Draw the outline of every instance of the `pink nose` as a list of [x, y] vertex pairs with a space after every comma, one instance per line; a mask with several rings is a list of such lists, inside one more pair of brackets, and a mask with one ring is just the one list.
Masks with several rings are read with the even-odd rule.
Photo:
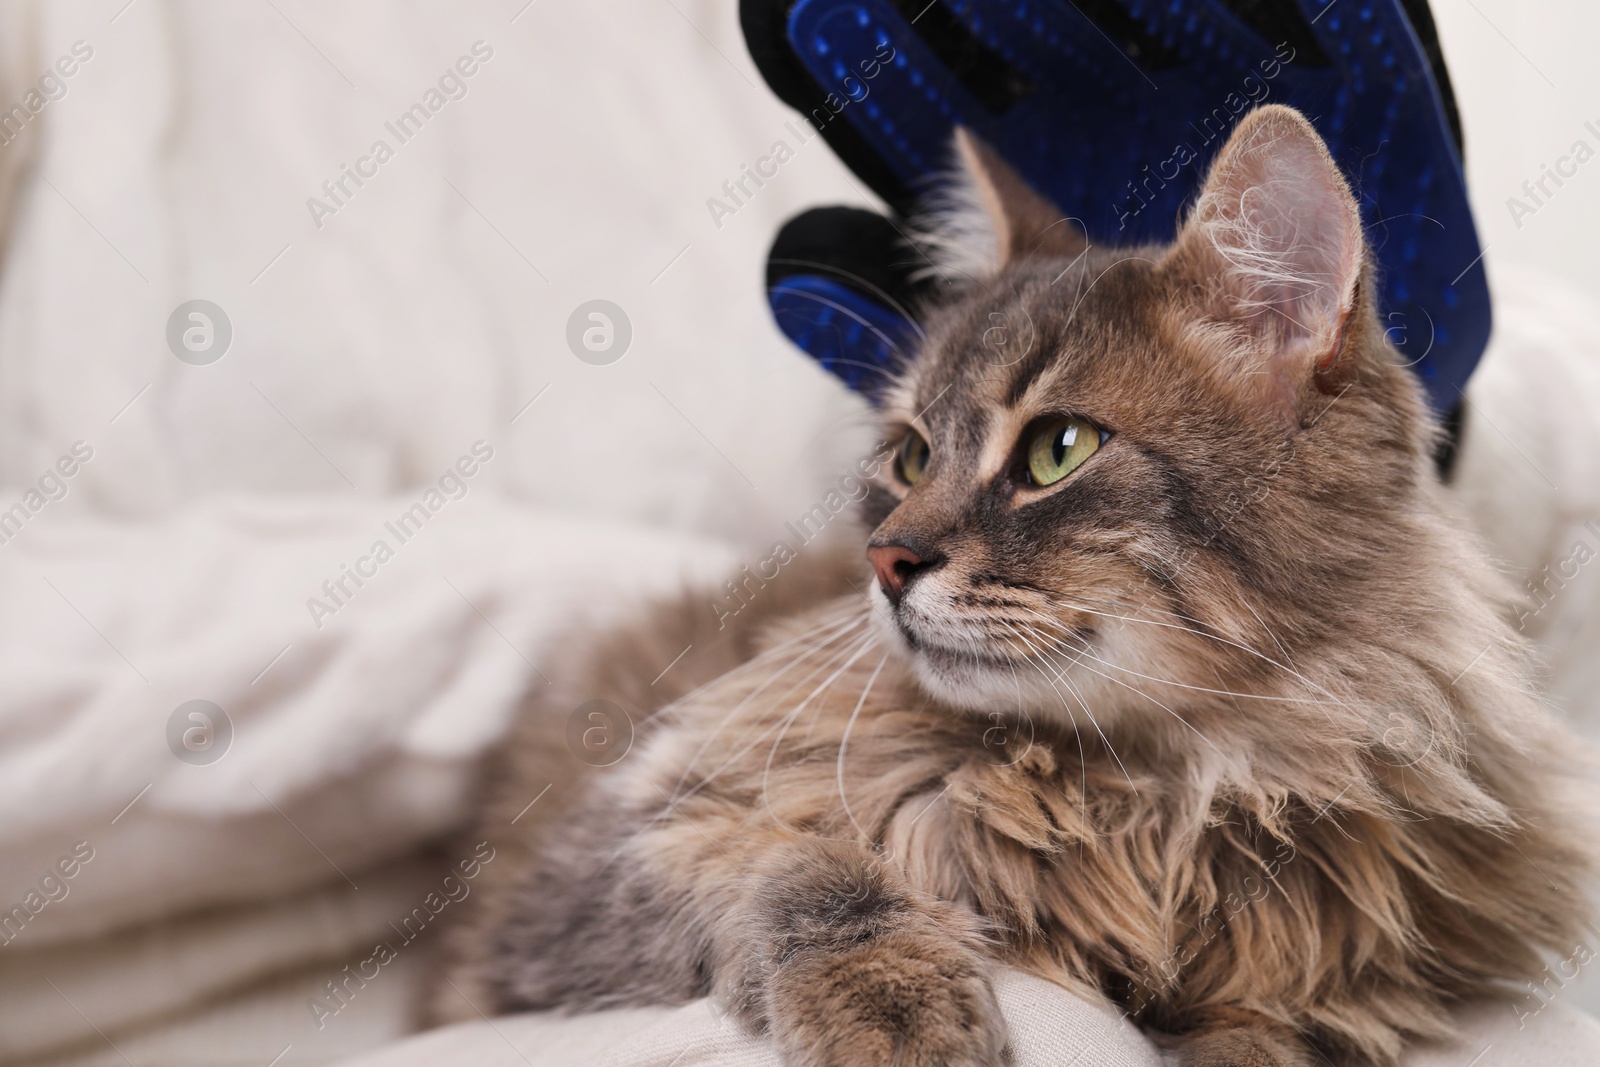
[[907, 547], [895, 544], [868, 547], [867, 556], [875, 571], [880, 586], [892, 604], [898, 604], [908, 581], [923, 564], [921, 557]]

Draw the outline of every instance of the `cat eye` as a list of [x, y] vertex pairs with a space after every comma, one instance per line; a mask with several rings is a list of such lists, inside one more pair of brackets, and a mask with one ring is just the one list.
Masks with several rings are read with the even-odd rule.
[[930, 447], [924, 438], [914, 430], [909, 430], [901, 444], [896, 459], [896, 474], [908, 485], [915, 485], [922, 477], [929, 457]]
[[1025, 437], [1027, 481], [1036, 486], [1048, 486], [1060, 481], [1082, 464], [1099, 449], [1105, 438], [1101, 430], [1085, 420], [1068, 416], [1053, 416], [1036, 424]]

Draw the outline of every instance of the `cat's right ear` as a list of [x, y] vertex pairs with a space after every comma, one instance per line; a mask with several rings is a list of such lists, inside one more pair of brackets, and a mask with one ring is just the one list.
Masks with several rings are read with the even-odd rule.
[[1359, 294], [1365, 256], [1359, 209], [1345, 180], [1314, 127], [1295, 110], [1281, 105], [1266, 105], [1245, 116], [1219, 154], [1205, 184], [1165, 261], [1199, 298], [1199, 321], [1211, 327], [1232, 358], [1246, 366], [1241, 375], [1288, 414], [1303, 385], [1314, 378], [1325, 385], [1341, 355]]
[[936, 199], [918, 227], [941, 267], [972, 278], [990, 278], [1011, 262], [1030, 256], [1076, 257], [1086, 245], [1082, 227], [1029, 185], [995, 150], [965, 127], [956, 127], [953, 150], [959, 166], [953, 180]]

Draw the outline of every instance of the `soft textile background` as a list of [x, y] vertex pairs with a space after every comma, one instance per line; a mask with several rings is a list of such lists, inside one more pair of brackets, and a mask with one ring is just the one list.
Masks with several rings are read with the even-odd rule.
[[[524, 1016], [439, 1030], [344, 1063], [339, 1067], [451, 1067], [490, 1064], [559, 1067], [574, 1063], [601, 1067], [780, 1067], [781, 1061], [772, 1045], [721, 1018], [709, 1002], [697, 1001], [681, 1008], [615, 1011], [571, 1018]], [[1009, 1024], [1013, 1067], [1161, 1067], [1176, 1062], [1163, 1057], [1126, 1022], [1102, 1005], [1076, 1003], [1046, 982], [1015, 972], [1002, 973], [996, 991]], [[1592, 1067], [1600, 1057], [1600, 1021], [1557, 1004], [1518, 1029], [1497, 1005], [1474, 1005], [1453, 1039], [1413, 1051], [1404, 1067]]]
[[[423, 898], [451, 858], [415, 854], [461, 820], [476, 768], [554, 634], [755, 555], [833, 482], [868, 439], [863, 406], [786, 346], [767, 320], [759, 286], [766, 245], [780, 220], [808, 205], [866, 197], [817, 139], [733, 217], [714, 224], [704, 200], [786, 133], [787, 119], [745, 57], [731, 0], [499, 0], [449, 4], [98, 2], [0, 3], [0, 106], [16, 101], [81, 40], [94, 52], [0, 155], [0, 184], [14, 213], [0, 281], [0, 511], [81, 440], [94, 455], [0, 552], [0, 906], [16, 904], [76, 841], [96, 851], [69, 887], [0, 951], [0, 1056], [173, 1063], [321, 1063], [396, 1035], [429, 947], [423, 942], [319, 1030], [305, 1001]], [[1523, 573], [1563, 557], [1596, 517], [1600, 344], [1594, 311], [1547, 277], [1504, 268], [1490, 249], [1501, 322], [1496, 351], [1475, 385], [1460, 492], [1508, 562]], [[479, 440], [495, 457], [333, 617], [315, 623], [306, 605]], [[1529, 626], [1548, 641], [1558, 695], [1594, 733], [1597, 580], [1588, 570]], [[570, 311], [596, 297], [624, 307], [635, 335], [625, 359], [601, 368], [577, 361], [563, 340]], [[193, 297], [221, 305], [234, 325], [232, 348], [209, 367], [179, 363], [164, 341], [169, 314]], [[173, 709], [194, 698], [222, 705], [236, 732], [226, 757], [205, 767], [178, 762], [165, 741]], [[404, 146], [385, 128], [479, 40], [494, 54]], [[382, 137], [396, 154], [319, 228], [305, 202]], [[1472, 143], [1489, 156], [1512, 116], [1470, 107], [1495, 77], [1458, 64]], [[1561, 82], [1592, 75], [1551, 60]]]

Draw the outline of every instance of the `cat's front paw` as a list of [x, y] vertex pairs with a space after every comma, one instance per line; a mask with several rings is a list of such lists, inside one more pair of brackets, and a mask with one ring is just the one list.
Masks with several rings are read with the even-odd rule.
[[768, 1019], [789, 1067], [886, 1067], [897, 1064], [921, 1067], [999, 1067], [1007, 1035], [983, 958], [963, 945], [912, 935], [886, 935], [841, 951], [805, 953], [786, 963], [769, 988]]
[[1231, 1026], [1196, 1034], [1184, 1042], [1180, 1058], [1181, 1067], [1312, 1067], [1315, 1062], [1310, 1048], [1292, 1035], [1270, 1027], [1248, 1026]]

